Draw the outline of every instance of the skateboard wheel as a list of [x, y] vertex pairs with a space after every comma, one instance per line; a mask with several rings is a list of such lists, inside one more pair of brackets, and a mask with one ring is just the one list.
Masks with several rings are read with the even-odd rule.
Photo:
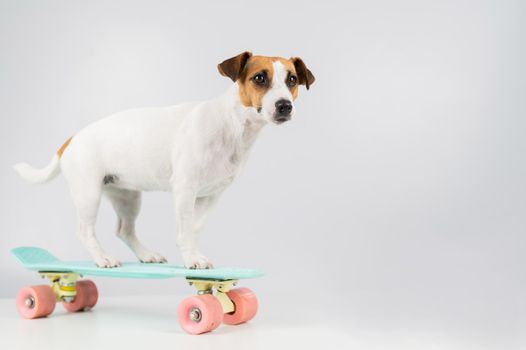
[[71, 302], [63, 302], [63, 305], [66, 310], [70, 312], [75, 312], [87, 310], [93, 308], [96, 304], [98, 300], [98, 291], [96, 286], [94, 282], [90, 280], [83, 280], [76, 282], [76, 294], [75, 299]]
[[21, 316], [27, 319], [30, 319], [47, 316], [53, 312], [56, 304], [56, 297], [51, 287], [47, 285], [39, 285], [23, 288], [18, 292], [16, 300], [17, 309]]
[[247, 288], [236, 288], [226, 293], [233, 303], [234, 303], [235, 309], [233, 312], [225, 314], [223, 320], [224, 324], [235, 325], [249, 321], [256, 315], [258, 308], [258, 302], [256, 296], [253, 291]]
[[188, 297], [180, 303], [178, 310], [178, 319], [183, 330], [190, 334], [199, 334], [211, 331], [218, 327], [221, 323], [223, 319], [223, 310], [221, 305], [217, 298], [209, 294]]

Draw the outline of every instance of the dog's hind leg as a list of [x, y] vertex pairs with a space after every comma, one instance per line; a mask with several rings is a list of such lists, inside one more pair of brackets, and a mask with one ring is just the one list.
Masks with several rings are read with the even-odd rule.
[[[72, 176], [67, 177], [68, 182], [73, 201], [77, 212], [79, 224], [77, 234], [83, 244], [91, 255], [96, 264], [100, 267], [115, 267], [121, 265], [119, 261], [105, 253], [95, 235], [95, 226], [102, 190], [102, 177], [99, 182], [96, 177], [86, 177], [82, 175], [74, 178], [70, 177]], [[85, 181], [89, 178], [89, 182]]]
[[137, 239], [135, 228], [135, 222], [140, 210], [141, 202], [141, 192], [123, 189], [108, 187], [104, 187], [104, 194], [109, 198], [118, 217], [117, 235], [134, 253], [140, 261], [147, 263], [157, 263], [166, 262], [165, 258], [159, 254], [149, 250]]

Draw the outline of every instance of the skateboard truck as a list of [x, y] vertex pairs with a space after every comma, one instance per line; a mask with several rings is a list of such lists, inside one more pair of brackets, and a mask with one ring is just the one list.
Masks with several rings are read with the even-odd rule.
[[42, 278], [46, 278], [52, 283], [51, 287], [56, 297], [56, 301], [73, 302], [75, 298], [76, 294], [76, 283], [80, 276], [79, 274], [74, 273], [70, 273], [48, 272], [40, 271]]
[[[216, 292], [215, 296], [220, 303], [222, 307], [224, 313], [231, 313], [235, 311], [235, 305], [226, 293], [227, 293], [237, 285], [238, 280], [213, 280], [203, 279], [187, 278], [189, 285], [195, 287], [198, 295], [204, 295], [208, 294], [213, 295], [214, 288]], [[200, 315], [198, 318], [196, 310], [192, 310], [194, 311], [190, 311], [189, 317], [193, 320], [195, 317], [200, 319]]]

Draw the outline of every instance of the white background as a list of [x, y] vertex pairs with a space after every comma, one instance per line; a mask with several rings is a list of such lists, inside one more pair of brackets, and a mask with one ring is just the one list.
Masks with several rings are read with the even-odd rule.
[[[313, 308], [325, 310], [328, 324], [338, 323], [349, 337], [359, 334], [391, 344], [413, 344], [418, 348], [517, 349], [526, 347], [525, 209], [526, 93], [526, 6], [520, 1], [383, 1], [299, 2], [185, 1], [0, 1], [0, 222], [0, 297], [13, 297], [19, 287], [40, 282], [17, 263], [8, 250], [21, 244], [45, 247], [63, 259], [88, 259], [88, 255], [75, 236], [75, 215], [63, 177], [45, 186], [30, 186], [18, 178], [10, 166], [22, 160], [42, 167], [67, 138], [86, 125], [113, 112], [134, 107], [159, 106], [210, 98], [223, 92], [232, 83], [217, 73], [216, 64], [247, 49], [261, 55], [301, 56], [318, 79], [309, 91], [302, 90], [296, 104], [298, 117], [282, 126], [268, 126], [255, 146], [244, 173], [223, 196], [203, 234], [202, 247], [216, 265], [252, 266], [266, 271], [266, 277], [246, 283], [257, 292], [269, 315], [280, 315], [272, 306], [291, 303], [291, 310]], [[175, 226], [171, 196], [165, 193], [146, 193], [137, 231], [146, 245], [165, 254], [173, 264], [182, 262], [175, 246]], [[179, 280], [151, 281], [97, 279], [102, 295], [188, 294], [191, 290]], [[131, 253], [114, 235], [115, 217], [108, 203], [103, 201], [97, 226], [102, 245], [120, 260], [134, 259]], [[282, 317], [283, 324], [301, 322], [289, 314]]]

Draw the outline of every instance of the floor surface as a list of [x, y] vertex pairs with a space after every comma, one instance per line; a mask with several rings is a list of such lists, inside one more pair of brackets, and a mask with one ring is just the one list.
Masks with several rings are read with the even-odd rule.
[[343, 327], [333, 327], [320, 324], [306, 324], [300, 316], [297, 323], [287, 321], [284, 316], [284, 323], [273, 322], [262, 312], [250, 323], [237, 326], [222, 325], [212, 333], [196, 336], [188, 335], [180, 328], [176, 318], [177, 304], [184, 298], [180, 296], [142, 296], [140, 297], [104, 297], [92, 311], [73, 314], [69, 314], [58, 304], [54, 313], [47, 318], [31, 320], [22, 319], [18, 316], [13, 299], [0, 299], [0, 348], [7, 350], [14, 349], [60, 349], [73, 344], [75, 349], [151, 349], [156, 348], [193, 349], [240, 349], [321, 348], [328, 344], [349, 343], [350, 339]]
[[[522, 324], [516, 316], [497, 310], [492, 314], [488, 308], [483, 312], [484, 305], [476, 304], [464, 309], [448, 303], [430, 313], [416, 310], [395, 303], [375, 304], [365, 302], [374, 298], [369, 294], [357, 299], [363, 301], [357, 305], [325, 296], [325, 305], [292, 298], [272, 297], [260, 301], [260, 311], [250, 323], [234, 326], [222, 325], [213, 332], [197, 336], [188, 335], [180, 328], [176, 318], [177, 305], [185, 296], [152, 295], [148, 296], [101, 297], [96, 307], [91, 311], [73, 314], [66, 313], [62, 306], [58, 304], [53, 315], [43, 319], [29, 320], [21, 319], [16, 311], [14, 299], [0, 299], [0, 350], [45, 349], [166, 349], [325, 349], [389, 350], [393, 349], [414, 350], [523, 349]], [[320, 296], [312, 296], [310, 300], [318, 300]], [[409, 305], [418, 305], [418, 299]]]

